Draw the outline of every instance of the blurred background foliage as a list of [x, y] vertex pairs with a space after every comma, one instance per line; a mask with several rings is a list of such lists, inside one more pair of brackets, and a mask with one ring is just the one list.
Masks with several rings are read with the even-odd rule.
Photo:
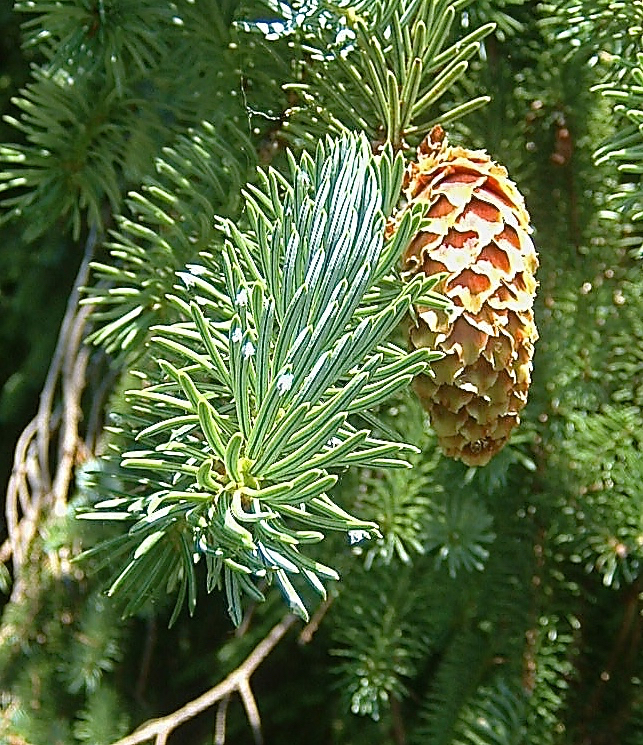
[[[37, 246], [24, 243], [21, 226], [13, 224], [2, 228], [3, 248], [0, 254], [0, 311], [3, 320], [0, 326], [0, 342], [5, 352], [0, 359], [0, 423], [6, 444], [0, 451], [0, 476], [4, 493], [13, 457], [12, 449], [19, 433], [32, 416], [54, 346], [68, 291], [73, 283], [74, 268], [80, 260], [76, 247], [68, 237], [51, 235], [45, 244]], [[0, 105], [4, 114], [11, 110], [10, 100], [29, 79], [29, 66], [35, 55], [22, 48], [19, 17], [7, 2], [0, 10], [1, 37], [0, 42]], [[25, 140], [3, 119], [0, 123], [0, 141]], [[34, 297], [40, 298], [49, 311], [44, 313], [34, 305]]]

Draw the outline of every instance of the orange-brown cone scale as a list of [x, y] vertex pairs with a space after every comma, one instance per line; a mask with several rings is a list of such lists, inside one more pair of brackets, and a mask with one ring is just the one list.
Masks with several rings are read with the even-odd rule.
[[504, 168], [493, 162], [485, 152], [447, 146], [442, 128], [435, 127], [418, 149], [418, 162], [410, 164], [404, 184], [408, 203], [428, 203], [427, 221], [404, 252], [404, 274], [445, 272], [447, 277], [438, 289], [453, 301], [454, 313], [417, 307], [418, 324], [409, 331], [412, 346], [441, 350], [446, 356], [432, 365], [433, 376], [420, 375], [413, 387], [429, 415], [443, 453], [473, 466], [485, 465], [506, 443], [526, 402], [531, 376], [534, 343], [538, 337], [532, 310], [537, 283], [534, 277], [539, 261], [530, 235], [529, 218], [523, 199]]

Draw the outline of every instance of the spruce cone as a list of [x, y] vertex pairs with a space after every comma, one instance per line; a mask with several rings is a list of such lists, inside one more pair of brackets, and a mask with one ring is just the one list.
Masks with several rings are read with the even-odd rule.
[[432, 365], [434, 376], [421, 375], [414, 382], [415, 391], [428, 412], [443, 452], [470, 465], [484, 465], [502, 448], [519, 419], [519, 413], [526, 403], [537, 331], [534, 322], [532, 309], [537, 283], [534, 277], [538, 264], [523, 198], [503, 167], [495, 164], [485, 152], [448, 146], [442, 128], [435, 127], [418, 149], [418, 163], [410, 163], [404, 189], [409, 202], [428, 202], [428, 224], [413, 238], [404, 255], [405, 274], [447, 272], [447, 276], [439, 289], [453, 301], [456, 311], [449, 315], [438, 310], [418, 308], [418, 325], [411, 329], [410, 338], [414, 348], [427, 347], [445, 352], [445, 357]]

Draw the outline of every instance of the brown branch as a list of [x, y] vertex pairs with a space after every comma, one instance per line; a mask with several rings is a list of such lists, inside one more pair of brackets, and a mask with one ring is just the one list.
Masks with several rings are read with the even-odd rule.
[[19, 535], [28, 529], [28, 523], [33, 524], [35, 518], [26, 482], [29, 469], [30, 446], [37, 433], [37, 420], [33, 419], [25, 428], [19, 438], [15, 450], [13, 471], [10, 476], [7, 493], [5, 512], [7, 527], [9, 538], [7, 539], [8, 547], [3, 546], [3, 560], [7, 561], [13, 554], [14, 568], [19, 567], [23, 561], [22, 547], [25, 543]]
[[71, 344], [76, 353], [67, 368], [62, 383], [62, 424], [59, 439], [58, 462], [52, 487], [51, 498], [54, 514], [60, 515], [64, 514], [68, 491], [79, 441], [78, 429], [82, 417], [81, 398], [85, 386], [87, 366], [90, 354], [89, 348], [82, 345], [83, 334], [91, 309], [86, 306], [79, 310], [74, 321]]
[[310, 620], [299, 635], [298, 642], [303, 645], [311, 642], [313, 636], [316, 632], [334, 600], [334, 596], [328, 596], [318, 607]]
[[404, 721], [404, 715], [402, 711], [401, 702], [397, 697], [393, 696], [391, 699], [392, 732], [392, 734], [395, 745], [406, 745], [406, 731]]
[[244, 678], [239, 684], [238, 688], [246, 713], [250, 725], [253, 733], [255, 745], [263, 745], [263, 740], [260, 716], [257, 705], [248, 680]]
[[79, 310], [78, 306], [81, 288], [87, 284], [90, 264], [97, 240], [96, 230], [92, 229], [86, 243], [83, 257], [69, 298], [48, 372], [40, 397], [39, 409], [36, 417], [37, 425], [37, 441], [38, 459], [41, 471], [40, 475], [43, 492], [50, 491], [52, 483], [49, 462], [49, 450], [51, 435], [50, 419], [53, 411], [56, 392], [62, 375], [63, 382], [69, 377], [78, 353], [88, 312], [87, 308]]
[[214, 745], [225, 745], [226, 733], [226, 721], [228, 706], [232, 695], [229, 693], [222, 697], [217, 708], [215, 723], [215, 734]]
[[[21, 592], [20, 570], [27, 557], [30, 545], [37, 531], [43, 510], [64, 514], [75, 458], [80, 440], [78, 434], [79, 423], [82, 415], [81, 400], [86, 380], [86, 373], [90, 352], [82, 345], [90, 311], [89, 307], [78, 307], [81, 287], [87, 284], [89, 267], [97, 240], [96, 230], [92, 230], [86, 242], [84, 253], [67, 305], [55, 349], [40, 397], [38, 412], [19, 437], [14, 454], [14, 461], [6, 496], [6, 515], [8, 538], [0, 549], [0, 557], [4, 563], [12, 557], [16, 581], [12, 594], [12, 599], [19, 597]], [[51, 447], [57, 435], [57, 452], [55, 465], [50, 463]]]
[[[255, 648], [238, 668], [231, 673], [222, 681], [208, 691], [169, 715], [149, 722], [133, 733], [119, 740], [111, 745], [137, 745], [155, 738], [155, 745], [164, 745], [170, 733], [184, 723], [192, 719], [218, 702], [223, 701], [235, 691], [240, 693], [255, 734], [256, 743], [262, 741], [257, 739], [256, 725], [261, 739], [259, 716], [254, 697], [250, 688], [250, 679], [254, 672], [285, 635], [297, 619], [294, 615], [289, 614], [282, 619]], [[225, 708], [221, 722], [219, 722], [221, 707], [216, 719], [225, 734]], [[225, 741], [217, 739], [217, 743]]]

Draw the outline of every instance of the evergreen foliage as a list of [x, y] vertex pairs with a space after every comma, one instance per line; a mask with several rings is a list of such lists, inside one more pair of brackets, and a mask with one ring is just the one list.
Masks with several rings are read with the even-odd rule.
[[[132, 596], [124, 611], [133, 614], [159, 586], [177, 586], [193, 610], [196, 600], [193, 547], [204, 556], [208, 569], [207, 587], [224, 585], [231, 614], [237, 624], [242, 620], [241, 594], [263, 600], [253, 578], [275, 579], [295, 612], [308, 616], [288, 575], [300, 574], [324, 597], [322, 578], [337, 578], [333, 569], [304, 558], [298, 547], [321, 540], [324, 534], [307, 528], [371, 532], [377, 525], [350, 517], [325, 494], [338, 478], [329, 472], [353, 465], [403, 466], [403, 445], [374, 438], [349, 420], [402, 388], [432, 359], [425, 351], [408, 353], [385, 340], [416, 302], [444, 306], [444, 301], [428, 294], [436, 278], [424, 278], [404, 285], [390, 273], [404, 243], [416, 228], [422, 215], [410, 215], [384, 247], [382, 204], [390, 210], [399, 192], [403, 161], [382, 155], [375, 161], [365, 140], [347, 136], [318, 146], [314, 160], [308, 156], [293, 165], [289, 184], [272, 169], [264, 176], [263, 189], [255, 187], [245, 197], [253, 232], [243, 235], [230, 220], [223, 225], [229, 238], [218, 257], [203, 253], [204, 264], [190, 264], [179, 275], [186, 285], [185, 297], [170, 296], [186, 320], [153, 328], [152, 344], [162, 375], [153, 378], [141, 372], [142, 389], [128, 393], [133, 409], [120, 415], [130, 429], [133, 415], [137, 422], [136, 448], [123, 453], [119, 488], [84, 518], [133, 522], [126, 535], [107, 544], [111, 553], [124, 544], [134, 555], [109, 588]], [[340, 189], [350, 178], [353, 190], [346, 196]]]
[[[39, 454], [60, 471], [43, 476], [26, 454], [16, 465], [26, 487], [6, 506], [10, 538], [0, 547], [3, 561], [14, 552], [0, 630], [1, 742], [35, 745], [113, 745], [145, 721], [172, 713], [210, 688], [233, 681], [207, 712], [184, 723], [166, 742], [255, 742], [368, 743], [458, 745], [641, 745], [643, 725], [641, 575], [643, 564], [643, 283], [641, 279], [643, 2], [467, 0], [101, 0], [19, 1], [0, 24], [11, 35], [20, 19], [24, 58], [11, 63], [11, 97], [0, 146], [3, 239], [0, 340], [17, 337], [21, 350], [0, 403], [0, 418], [21, 421], [20, 385], [34, 389], [53, 346], [35, 342], [58, 322], [34, 300], [59, 284], [61, 310], [81, 259], [81, 238], [98, 236], [99, 246], [76, 318], [89, 317], [83, 354], [91, 361], [82, 382], [52, 394], [64, 409], [74, 396], [86, 417], [60, 454]], [[457, 144], [490, 150], [524, 192], [539, 252], [538, 341], [530, 402], [510, 443], [482, 469], [443, 458], [408, 383], [437, 358], [432, 350], [405, 351], [415, 306], [447, 308], [434, 275], [403, 282], [397, 260], [424, 220], [421, 208], [408, 211], [393, 235], [385, 227], [400, 202], [405, 163], [434, 123], [442, 123]], [[252, 678], [236, 677], [260, 644], [279, 638], [279, 645]], [[76, 469], [64, 499], [53, 499], [67, 455]], [[29, 536], [21, 561], [15, 546]]]

